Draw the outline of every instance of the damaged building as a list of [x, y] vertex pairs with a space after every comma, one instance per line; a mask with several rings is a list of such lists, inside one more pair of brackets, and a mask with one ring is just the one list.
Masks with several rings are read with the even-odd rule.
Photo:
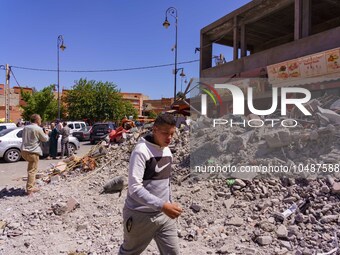
[[[338, 65], [340, 53], [339, 43], [340, 39], [340, 2], [335, 0], [261, 0], [251, 2], [219, 19], [202, 29], [200, 35], [200, 79], [216, 79], [220, 82], [226, 83], [236, 79], [241, 80], [238, 85], [243, 88], [249, 86], [253, 87], [256, 95], [254, 102], [254, 107], [267, 109], [271, 106], [272, 86], [294, 86], [305, 87], [312, 93], [312, 97], [319, 97], [326, 94], [340, 95], [339, 84], [340, 65]], [[222, 115], [232, 110], [231, 95], [226, 93], [220, 93], [223, 101], [228, 103], [218, 107]], [[259, 78], [256, 82], [247, 78]], [[232, 59], [226, 59], [228, 52]], [[213, 107], [209, 108], [214, 111]]]

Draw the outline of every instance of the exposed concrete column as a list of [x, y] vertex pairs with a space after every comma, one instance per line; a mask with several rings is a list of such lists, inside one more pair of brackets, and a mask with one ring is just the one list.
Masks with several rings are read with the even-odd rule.
[[234, 20], [233, 33], [233, 60], [237, 60], [238, 58], [239, 41], [239, 37], [238, 24], [238, 20], [237, 16], [235, 16], [233, 22]]
[[305, 37], [309, 36], [311, 32], [311, 0], [303, 0], [302, 7], [302, 23], [301, 25], [302, 29], [301, 34], [302, 38]]
[[311, 0], [295, 0], [295, 10], [294, 31], [294, 40], [296, 40], [309, 36], [311, 32]]
[[302, 26], [301, 26], [302, 4], [302, 0], [295, 0], [294, 17], [294, 40], [298, 40], [301, 39], [301, 30]]
[[208, 36], [205, 35], [201, 33], [200, 40], [200, 78], [202, 75], [202, 70], [212, 67], [212, 43], [208, 37]]
[[241, 27], [240, 43], [241, 45], [241, 57], [245, 57], [247, 54], [247, 50], [246, 37], [245, 24], [242, 24]]

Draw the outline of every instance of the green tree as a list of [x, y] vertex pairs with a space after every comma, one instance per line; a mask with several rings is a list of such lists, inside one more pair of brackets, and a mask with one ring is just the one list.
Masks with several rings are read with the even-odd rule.
[[65, 99], [69, 119], [81, 119], [88, 118], [95, 121], [115, 120], [119, 120], [126, 115], [135, 115], [135, 114], [132, 104], [123, 100], [115, 84], [111, 82], [97, 82], [93, 80], [80, 79], [68, 93]]
[[158, 116], [157, 113], [152, 110], [148, 112], [147, 116], [152, 119], [158, 118], [156, 117]]
[[31, 115], [35, 113], [39, 114], [42, 118], [42, 121], [49, 121], [54, 120], [57, 116], [58, 109], [57, 105], [57, 101], [54, 97], [53, 90], [54, 86], [53, 84], [44, 88], [40, 91], [33, 90], [32, 94], [22, 91], [21, 92], [22, 99], [26, 102], [26, 106], [21, 106], [23, 110], [22, 116], [25, 120], [29, 120]]

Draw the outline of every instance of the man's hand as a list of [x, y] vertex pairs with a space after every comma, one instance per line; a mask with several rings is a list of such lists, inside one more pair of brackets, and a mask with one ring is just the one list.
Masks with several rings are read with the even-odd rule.
[[182, 212], [182, 208], [177, 204], [173, 204], [173, 203], [166, 202], [163, 206], [161, 210], [163, 212], [169, 217], [172, 219], [179, 217]]

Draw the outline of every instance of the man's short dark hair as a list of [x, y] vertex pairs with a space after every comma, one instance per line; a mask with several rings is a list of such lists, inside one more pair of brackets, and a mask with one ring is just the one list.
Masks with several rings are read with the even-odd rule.
[[154, 124], [154, 126], [158, 126], [166, 124], [172, 126], [176, 126], [176, 121], [173, 115], [171, 114], [165, 113], [167, 114], [162, 114], [158, 115], [158, 116], [155, 121]]
[[37, 123], [38, 119], [41, 118], [39, 114], [32, 114], [30, 118], [31, 123]]

